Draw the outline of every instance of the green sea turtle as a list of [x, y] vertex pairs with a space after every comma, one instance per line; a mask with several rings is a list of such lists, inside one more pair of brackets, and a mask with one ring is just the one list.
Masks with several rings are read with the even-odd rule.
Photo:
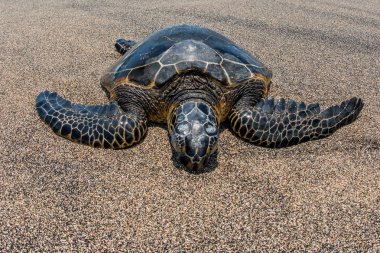
[[130, 147], [140, 142], [146, 133], [148, 122], [167, 123], [171, 146], [179, 161], [189, 169], [199, 169], [205, 166], [209, 158], [217, 149], [220, 124], [225, 121], [229, 122], [231, 130], [238, 136], [247, 141], [261, 146], [279, 148], [326, 137], [341, 127], [355, 121], [364, 105], [360, 98], [353, 98], [321, 111], [319, 104], [298, 103], [292, 100], [286, 101], [282, 98], [276, 101], [268, 95], [272, 73], [267, 67], [249, 53], [224, 36], [211, 30], [195, 26], [181, 25], [164, 29], [153, 34], [140, 43], [122, 39], [117, 40], [115, 46], [117, 51], [124, 56], [102, 76], [100, 83], [111, 102], [106, 105], [85, 105], [73, 104], [54, 93], [47, 91], [40, 93], [36, 100], [36, 109], [41, 119], [50, 126], [56, 134], [76, 142], [97, 147], [118, 149]]

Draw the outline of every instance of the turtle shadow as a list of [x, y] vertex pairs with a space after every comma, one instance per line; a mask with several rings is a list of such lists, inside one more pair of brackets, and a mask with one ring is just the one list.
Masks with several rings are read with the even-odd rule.
[[[198, 175], [209, 173], [213, 171], [217, 168], [219, 164], [217, 158], [218, 154], [218, 150], [212, 155], [210, 157], [208, 163], [205, 167], [200, 170], [191, 170], [186, 167], [180, 163], [176, 156], [176, 152], [170, 144], [172, 154], [171, 157], [173, 164], [178, 170], [185, 171], [191, 174]], [[170, 138], [169, 133], [166, 124], [162, 124], [151, 122], [150, 124], [149, 122], [149, 127], [158, 127], [166, 130], [167, 132], [167, 139], [169, 142]], [[219, 130], [219, 134], [223, 132], [227, 129], [228, 129], [228, 124], [225, 123], [221, 123]]]

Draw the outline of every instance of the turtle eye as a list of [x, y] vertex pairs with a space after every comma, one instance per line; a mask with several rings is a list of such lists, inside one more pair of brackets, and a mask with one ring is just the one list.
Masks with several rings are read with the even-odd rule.
[[209, 135], [213, 135], [217, 133], [217, 128], [215, 127], [216, 126], [210, 123], [206, 123], [205, 125], [205, 129], [206, 133], [211, 134]]

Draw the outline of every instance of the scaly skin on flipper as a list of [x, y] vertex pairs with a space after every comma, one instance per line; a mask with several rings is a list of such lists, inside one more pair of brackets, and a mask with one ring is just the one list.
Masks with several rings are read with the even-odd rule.
[[232, 130], [242, 138], [257, 145], [276, 148], [294, 145], [311, 140], [319, 139], [329, 136], [339, 128], [351, 123], [357, 118], [363, 106], [363, 101], [359, 98], [355, 98], [342, 102], [340, 105], [332, 106], [321, 112], [318, 104], [311, 104], [307, 106], [303, 103], [297, 103], [291, 100], [287, 102], [281, 98], [276, 104], [273, 98], [261, 101], [252, 108], [250, 108], [239, 105], [233, 109], [229, 117]]
[[115, 101], [107, 105], [97, 105], [93, 106], [85, 105], [75, 105], [68, 101], [62, 98], [56, 93], [46, 91], [39, 94], [36, 99], [36, 109], [41, 119], [52, 128], [55, 133], [72, 141], [96, 147], [119, 149], [131, 146], [139, 142], [145, 134], [147, 130], [146, 122], [146, 118], [129, 113], [123, 112]]

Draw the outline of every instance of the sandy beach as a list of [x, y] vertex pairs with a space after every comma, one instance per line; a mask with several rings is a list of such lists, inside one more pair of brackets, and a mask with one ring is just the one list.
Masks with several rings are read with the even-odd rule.
[[[346, 0], [333, 3], [329, 1], [250, 1], [246, 0], [164, 1], [130, 1], [50, 0], [10, 1], [0, 0], [0, 144], [0, 252], [194, 252], [380, 252], [380, 242], [380, 3], [375, 0], [366, 1]], [[207, 27], [225, 35], [259, 58], [272, 69], [274, 84], [270, 93], [276, 98], [284, 97], [308, 103], [320, 103], [323, 108], [355, 96], [363, 98], [365, 105], [360, 118], [328, 138], [282, 149], [269, 149], [251, 145], [237, 138], [225, 126], [220, 136], [218, 156], [213, 170], [200, 174], [191, 174], [182, 169], [174, 162], [165, 126], [151, 125], [144, 142], [130, 149], [120, 150], [102, 150], [73, 143], [56, 135], [39, 119], [34, 107], [35, 97], [43, 90], [55, 91], [75, 103], [90, 104], [107, 103], [107, 99], [99, 84], [99, 79], [106, 69], [120, 57], [114, 48], [114, 40], [120, 37], [137, 41], [162, 28], [183, 23]]]

